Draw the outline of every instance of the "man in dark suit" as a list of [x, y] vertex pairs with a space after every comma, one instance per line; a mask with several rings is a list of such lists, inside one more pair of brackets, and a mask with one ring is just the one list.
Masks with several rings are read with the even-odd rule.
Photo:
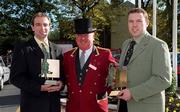
[[51, 23], [49, 17], [44, 13], [38, 12], [40, 13], [35, 14], [35, 15], [32, 20], [32, 29], [34, 32], [34, 37], [32, 38], [28, 41], [24, 43], [17, 45], [14, 50], [13, 57], [13, 62], [12, 60], [10, 79], [11, 83], [17, 87], [20, 88], [21, 92], [20, 103], [20, 108], [21, 112], [60, 112], [60, 90], [62, 87], [62, 82], [60, 78], [56, 79], [56, 83], [52, 85], [50, 84], [45, 84], [46, 80], [45, 78], [41, 76], [41, 68], [42, 68], [41, 64], [41, 59], [44, 59], [45, 55], [42, 50], [44, 45], [46, 51], [49, 56], [50, 57], [45, 57], [48, 58], [53, 59], [60, 58], [57, 55], [58, 50], [55, 44], [51, 43], [48, 39], [48, 34], [50, 30], [50, 25]]
[[64, 54], [64, 71], [67, 79], [68, 99], [66, 108], [66, 112], [108, 112], [108, 105], [107, 92], [108, 88], [106, 84], [106, 80], [108, 73], [108, 68], [110, 63], [115, 63], [115, 59], [113, 58], [111, 53], [110, 50], [103, 48], [94, 46], [93, 44], [94, 38], [94, 33], [95, 29], [92, 28], [92, 23], [90, 19], [86, 19], [85, 18], [81, 19], [77, 19], [75, 20], [75, 24], [76, 42], [78, 46]]

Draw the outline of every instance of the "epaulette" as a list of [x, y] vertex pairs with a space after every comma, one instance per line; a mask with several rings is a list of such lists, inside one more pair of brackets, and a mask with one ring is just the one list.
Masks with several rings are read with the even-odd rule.
[[110, 49], [101, 47], [97, 47], [98, 49], [105, 50], [110, 52]]
[[71, 56], [73, 56], [76, 51], [78, 48], [79, 47], [74, 47], [73, 49], [72, 47], [71, 53], [72, 51]]
[[70, 50], [74, 50], [78, 48], [79, 47], [75, 47]]

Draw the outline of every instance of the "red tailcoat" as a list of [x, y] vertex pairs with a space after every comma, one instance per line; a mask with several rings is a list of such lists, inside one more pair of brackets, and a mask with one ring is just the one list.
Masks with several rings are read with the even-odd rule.
[[79, 52], [78, 54], [79, 49], [78, 48], [74, 48], [74, 49], [64, 54], [64, 67], [65, 73], [67, 80], [68, 95], [68, 99], [66, 107], [66, 112], [108, 112], [108, 105], [107, 94], [106, 97], [101, 98], [97, 97], [103, 93], [106, 93], [108, 89], [106, 85], [106, 80], [108, 73], [108, 68], [110, 63], [115, 63], [115, 59], [113, 58], [111, 53], [110, 50], [98, 47], [94, 47], [94, 48], [84, 68], [84, 73], [83, 71], [84, 78], [82, 82], [83, 83], [80, 83], [78, 75], [80, 73], [79, 64]]

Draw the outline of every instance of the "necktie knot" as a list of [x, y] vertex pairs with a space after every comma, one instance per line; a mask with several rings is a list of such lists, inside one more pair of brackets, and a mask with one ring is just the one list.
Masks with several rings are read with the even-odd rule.
[[44, 58], [46, 59], [50, 58], [49, 54], [44, 44], [42, 43], [41, 42], [42, 49], [43, 55], [44, 53]]
[[133, 47], [136, 43], [137, 42], [133, 40], [132, 42], [131, 40], [130, 46]]

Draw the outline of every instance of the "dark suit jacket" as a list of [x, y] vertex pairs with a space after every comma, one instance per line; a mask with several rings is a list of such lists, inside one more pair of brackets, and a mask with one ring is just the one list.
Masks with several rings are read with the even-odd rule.
[[[13, 59], [12, 63], [11, 68], [10, 80], [12, 84], [21, 89], [21, 103], [20, 101], [21, 112], [60, 112], [60, 101], [59, 96], [60, 98], [59, 92], [51, 92], [53, 93], [44, 92], [40, 91], [41, 85], [43, 85], [45, 81], [46, 80], [42, 78], [38, 75], [41, 73], [41, 60], [44, 56], [42, 51], [41, 50], [41, 49], [36, 42], [34, 38], [33, 38], [28, 41], [24, 43], [17, 45], [14, 50]], [[59, 52], [59, 49], [57, 49], [56, 45], [50, 42], [49, 44], [50, 46], [50, 54], [52, 59], [56, 59]]]

